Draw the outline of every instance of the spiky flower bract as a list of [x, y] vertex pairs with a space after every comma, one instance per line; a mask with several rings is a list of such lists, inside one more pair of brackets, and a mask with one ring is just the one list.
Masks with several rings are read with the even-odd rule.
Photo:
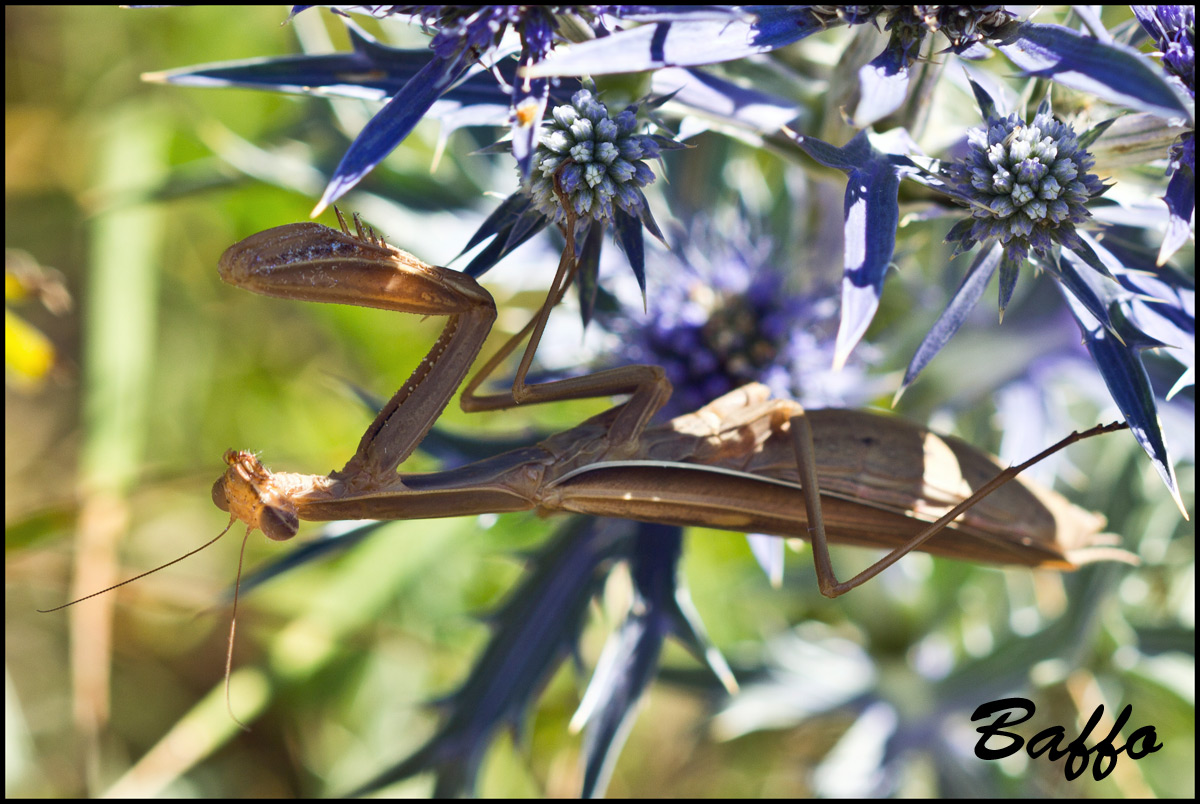
[[[1162, 67], [1172, 81], [1186, 93], [1194, 105], [1195, 95], [1195, 7], [1180, 5], [1140, 5], [1131, 7], [1143, 28], [1151, 35], [1161, 54]], [[1195, 202], [1195, 139], [1193, 122], [1175, 140], [1169, 149], [1167, 174], [1170, 179], [1164, 198], [1170, 213], [1168, 227], [1160, 249], [1158, 263], [1162, 264], [1192, 237], [1191, 226]]]
[[433, 5], [429, 6], [396, 6], [393, 13], [410, 13], [417, 17], [423, 26], [435, 32], [429, 48], [440, 57], [448, 57], [465, 48], [484, 51], [496, 46], [510, 26], [518, 32], [524, 45], [539, 59], [549, 51], [557, 24], [554, 17], [555, 9], [551, 6], [528, 6], [506, 5], [482, 6], [456, 6]]
[[1090, 218], [1086, 203], [1106, 190], [1097, 175], [1088, 172], [1095, 160], [1080, 144], [1073, 129], [1051, 116], [1049, 104], [1043, 101], [1032, 121], [1027, 122], [1016, 114], [988, 122], [987, 126], [968, 131], [969, 154], [949, 168], [949, 175], [970, 207], [972, 220], [954, 228], [946, 240], [957, 243], [956, 253], [962, 253], [980, 242], [995, 239], [1002, 243], [1010, 260], [1025, 260], [1030, 248], [1045, 256], [1054, 244], [1073, 245], [1078, 241], [1074, 227]]

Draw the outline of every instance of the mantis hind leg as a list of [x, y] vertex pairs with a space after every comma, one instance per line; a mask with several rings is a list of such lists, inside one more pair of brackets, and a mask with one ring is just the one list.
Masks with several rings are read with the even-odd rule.
[[1023, 463], [1005, 469], [926, 528], [891, 551], [877, 562], [845, 582], [838, 581], [832, 567], [822, 512], [812, 431], [808, 418], [797, 404], [798, 412], [788, 420], [790, 434], [805, 502], [810, 540], [813, 547], [814, 561], [821, 593], [830, 598], [837, 597], [873, 578], [934, 536], [982, 499], [1013, 479], [1021, 472], [1052, 454], [1080, 440], [1127, 427], [1124, 423], [1100, 425], [1083, 432], [1075, 432]]
[[[834, 572], [829, 552], [820, 499], [819, 483], [816, 469], [815, 448], [809, 418], [797, 403], [798, 412], [788, 420], [788, 428], [797, 462], [797, 468], [806, 509], [809, 540], [812, 546], [819, 588], [822, 594], [831, 598], [839, 596], [865, 581], [891, 564], [875, 565], [846, 583], [839, 582]], [[873, 574], [865, 574], [874, 570]]]

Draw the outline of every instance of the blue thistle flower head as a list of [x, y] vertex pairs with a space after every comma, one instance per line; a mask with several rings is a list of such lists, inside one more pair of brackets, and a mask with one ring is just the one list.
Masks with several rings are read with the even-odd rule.
[[1054, 244], [1067, 245], [1076, 243], [1075, 226], [1090, 218], [1086, 203], [1106, 190], [1098, 176], [1087, 171], [1095, 164], [1092, 155], [1081, 146], [1073, 129], [1051, 116], [1049, 103], [1044, 101], [1030, 123], [1015, 114], [1002, 119], [990, 119], [984, 128], [972, 129], [968, 134], [969, 152], [965, 158], [949, 167], [949, 176], [962, 201], [971, 207], [972, 225], [955, 227], [947, 239], [958, 244], [955, 253], [962, 253], [980, 242], [996, 239], [1003, 244], [1007, 257], [1018, 262], [1026, 259], [1030, 248], [1045, 256]]
[[554, 222], [562, 223], [567, 219], [555, 189], [555, 179], [578, 217], [604, 221], [613, 219], [614, 205], [636, 219], [641, 217], [647, 203], [641, 189], [657, 178], [644, 160], [659, 158], [660, 140], [652, 135], [637, 133], [639, 104], [632, 104], [614, 117], [597, 97], [593, 86], [586, 85], [572, 96], [571, 103], [554, 107], [544, 126], [533, 159], [531, 178], [526, 190], [536, 208]]
[[618, 363], [648, 363], [662, 366], [675, 389], [664, 413], [671, 416], [693, 411], [723, 394], [754, 381], [767, 385], [776, 397], [795, 397], [807, 406], [859, 405], [869, 392], [860, 370], [832, 371], [833, 336], [837, 322], [837, 302], [826, 293], [798, 294], [787, 289], [784, 276], [771, 259], [772, 245], [768, 238], [755, 236], [737, 226], [717, 227], [705, 216], [694, 220], [668, 259], [654, 274], [653, 311], [644, 316], [640, 293], [620, 294], [623, 309], [597, 311], [596, 322], [619, 337]]
[[[1195, 7], [1179, 5], [1156, 5], [1152, 6], [1133, 6], [1134, 11], [1143, 27], [1152, 37], [1161, 53], [1162, 65], [1175, 82], [1195, 101]], [[1194, 131], [1189, 130], [1181, 135], [1172, 145], [1169, 154], [1169, 174], [1185, 167], [1194, 174], [1195, 168], [1194, 143]], [[1190, 186], [1183, 192], [1190, 196], [1194, 193], [1194, 186]]]
[[[1012, 21], [1014, 15], [1002, 5], [931, 5], [927, 6], [875, 6], [886, 19], [885, 29], [902, 37], [906, 42], [919, 43], [925, 36], [935, 33], [940, 33], [950, 40], [953, 51], [961, 52], [973, 45], [987, 40]], [[864, 20], [857, 20], [850, 24], [861, 24]]]
[[[432, 6], [401, 6], [394, 9], [397, 13], [410, 13], [415, 15], [425, 27], [436, 32], [430, 48], [440, 57], [447, 58], [466, 49], [482, 53], [498, 45], [510, 25], [517, 31], [525, 48], [537, 59], [544, 57], [551, 48], [558, 25], [554, 16], [554, 8], [549, 6], [507, 5], [479, 6]], [[598, 15], [585, 7], [576, 7], [573, 13], [593, 19]]]
[[1153, 38], [1162, 55], [1162, 63], [1167, 72], [1180, 82], [1194, 101], [1195, 94], [1195, 7], [1188, 5], [1149, 5], [1132, 7], [1141, 25]]

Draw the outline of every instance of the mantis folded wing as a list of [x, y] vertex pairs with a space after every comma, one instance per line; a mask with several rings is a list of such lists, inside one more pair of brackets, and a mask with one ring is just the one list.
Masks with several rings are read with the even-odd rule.
[[[464, 410], [499, 409], [525, 403], [629, 393], [629, 401], [538, 444], [444, 472], [416, 474], [395, 471], [429, 431], [474, 362], [497, 314], [492, 297], [469, 276], [427, 264], [389, 245], [356, 220], [353, 234], [338, 212], [341, 232], [313, 223], [290, 224], [253, 235], [228, 249], [219, 263], [225, 281], [265, 295], [449, 316], [449, 322], [427, 357], [375, 418], [346, 467], [327, 476], [269, 472], [249, 452], [226, 452], [227, 471], [213, 486], [213, 499], [221, 509], [277, 541], [293, 537], [301, 520], [428, 518], [523, 510], [564, 511], [793, 536], [812, 540], [821, 593], [833, 598], [864, 582], [913, 549], [956, 558], [1065, 570], [1093, 560], [1135, 560], [1103, 532], [1104, 519], [1029, 481], [1008, 482], [1027, 466], [1079, 439], [1125, 427], [1115, 424], [1073, 434], [1025, 464], [1005, 470], [982, 451], [898, 418], [863, 411], [805, 410], [793, 400], [771, 399], [765, 386], [751, 383], [667, 424], [649, 427], [650, 420], [670, 396], [671, 387], [660, 367], [630, 366], [539, 385], [525, 385], [524, 378], [547, 316], [571, 282], [574, 265], [573, 229], [548, 300], [536, 318], [501, 349], [464, 388]], [[893, 549], [878, 563], [844, 584], [835, 578], [828, 553], [829, 541]], [[532, 329], [532, 335], [511, 394], [476, 395], [478, 386]]]

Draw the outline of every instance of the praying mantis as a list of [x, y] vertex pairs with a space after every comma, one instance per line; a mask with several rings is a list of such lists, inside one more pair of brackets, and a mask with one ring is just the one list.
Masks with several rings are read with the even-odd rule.
[[[354, 215], [354, 233], [335, 207], [341, 231], [313, 222], [287, 224], [252, 235], [227, 249], [218, 264], [225, 282], [267, 296], [450, 317], [446, 326], [421, 364], [375, 417], [346, 466], [325, 476], [270, 471], [251, 452], [227, 450], [227, 469], [211, 488], [214, 504], [231, 515], [229, 525], [210, 541], [146, 573], [44, 612], [63, 609], [177, 563], [216, 542], [238, 520], [276, 542], [294, 538], [301, 520], [418, 519], [533, 510], [545, 515], [560, 511], [802, 538], [811, 542], [820, 592], [835, 598], [868, 581], [914, 550], [957, 559], [1065, 570], [1104, 560], [1137, 564], [1136, 557], [1116, 546], [1118, 537], [1102, 532], [1107, 520], [1026, 479], [1018, 473], [1079, 440], [1128, 428], [1120, 422], [1072, 433], [1024, 463], [1007, 468], [961, 439], [940, 435], [904, 419], [864, 410], [807, 410], [791, 399], [772, 399], [766, 386], [752, 382], [667, 423], [650, 427], [650, 420], [669, 398], [672, 388], [660, 366], [631, 365], [534, 385], [524, 383], [549, 315], [571, 284], [575, 268], [574, 219], [568, 212], [566, 247], [546, 301], [532, 320], [502, 346], [464, 386], [460, 403], [467, 412], [512, 408], [516, 405], [630, 394], [628, 401], [535, 444], [440, 473], [397, 473], [397, 468], [420, 444], [465, 378], [497, 318], [494, 299], [470, 276], [432, 265], [388, 244]], [[828, 549], [830, 542], [891, 550], [845, 583], [836, 579]], [[528, 335], [529, 339], [510, 393], [480, 394], [478, 388]]]
[[[223, 456], [228, 468], [212, 487], [212, 500], [231, 520], [215, 538], [161, 566], [47, 612], [67, 607], [177, 563], [219, 540], [237, 520], [277, 542], [293, 538], [301, 520], [418, 519], [533, 510], [544, 515], [561, 511], [801, 538], [811, 542], [819, 591], [834, 598], [870, 580], [912, 550], [958, 559], [1063, 570], [1102, 560], [1138, 563], [1103, 530], [1106, 519], [1017, 474], [1078, 440], [1126, 428], [1120, 422], [1076, 432], [1020, 465], [1004, 469], [989, 455], [954, 437], [940, 435], [904, 419], [863, 410], [807, 410], [791, 399], [772, 399], [766, 386], [751, 382], [690, 413], [652, 427], [651, 419], [670, 397], [671, 385], [660, 366], [632, 365], [530, 386], [524, 381], [551, 311], [571, 284], [576, 269], [573, 220], [568, 213], [566, 247], [546, 301], [532, 320], [502, 346], [464, 386], [460, 403], [467, 412], [629, 393], [629, 400], [543, 441], [447, 471], [408, 474], [397, 471], [430, 431], [480, 353], [498, 313], [491, 295], [470, 276], [429, 264], [386, 243], [355, 215], [353, 233], [338, 210], [340, 231], [312, 222], [294, 223], [259, 232], [228, 248], [218, 263], [224, 281], [267, 296], [447, 316], [449, 321], [424, 360], [375, 417], [346, 466], [325, 476], [268, 471], [251, 452], [230, 450]], [[891, 550], [882, 558], [844, 583], [836, 579], [827, 545], [832, 542]], [[478, 388], [528, 335], [529, 340], [509, 393], [480, 394]], [[230, 714], [229, 687], [237, 608], [236, 586], [226, 668], [226, 701]]]
[[[216, 506], [276, 542], [291, 539], [302, 520], [413, 519], [532, 510], [544, 515], [560, 511], [805, 538], [812, 543], [820, 593], [834, 598], [872, 578], [914, 549], [960, 559], [1068, 570], [1096, 560], [1135, 561], [1104, 531], [1105, 519], [1030, 481], [1011, 482], [1021, 470], [1080, 439], [1126, 427], [1116, 423], [1077, 432], [1021, 465], [1005, 469], [969, 444], [895, 417], [853, 409], [805, 410], [792, 399], [771, 399], [766, 387], [755, 382], [718, 398], [697, 411], [651, 427], [651, 419], [669, 398], [672, 387], [659, 366], [632, 365], [530, 386], [524, 380], [548, 316], [573, 279], [573, 221], [567, 220], [568, 243], [547, 300], [533, 320], [498, 351], [464, 387], [460, 403], [466, 412], [629, 393], [628, 401], [539, 443], [444, 472], [398, 473], [396, 468], [416, 449], [466, 377], [497, 317], [493, 297], [469, 276], [428, 264], [388, 244], [355, 215], [353, 233], [338, 210], [340, 231], [312, 222], [288, 224], [253, 235], [229, 248], [219, 262], [224, 281], [263, 295], [450, 317], [432, 350], [371, 423], [346, 466], [325, 476], [268, 471], [250, 452], [229, 450], [226, 471], [212, 487]], [[829, 542], [890, 549], [887, 555], [846, 582], [836, 579], [828, 551]], [[529, 340], [510, 393], [482, 395], [478, 388], [528, 334]]]

